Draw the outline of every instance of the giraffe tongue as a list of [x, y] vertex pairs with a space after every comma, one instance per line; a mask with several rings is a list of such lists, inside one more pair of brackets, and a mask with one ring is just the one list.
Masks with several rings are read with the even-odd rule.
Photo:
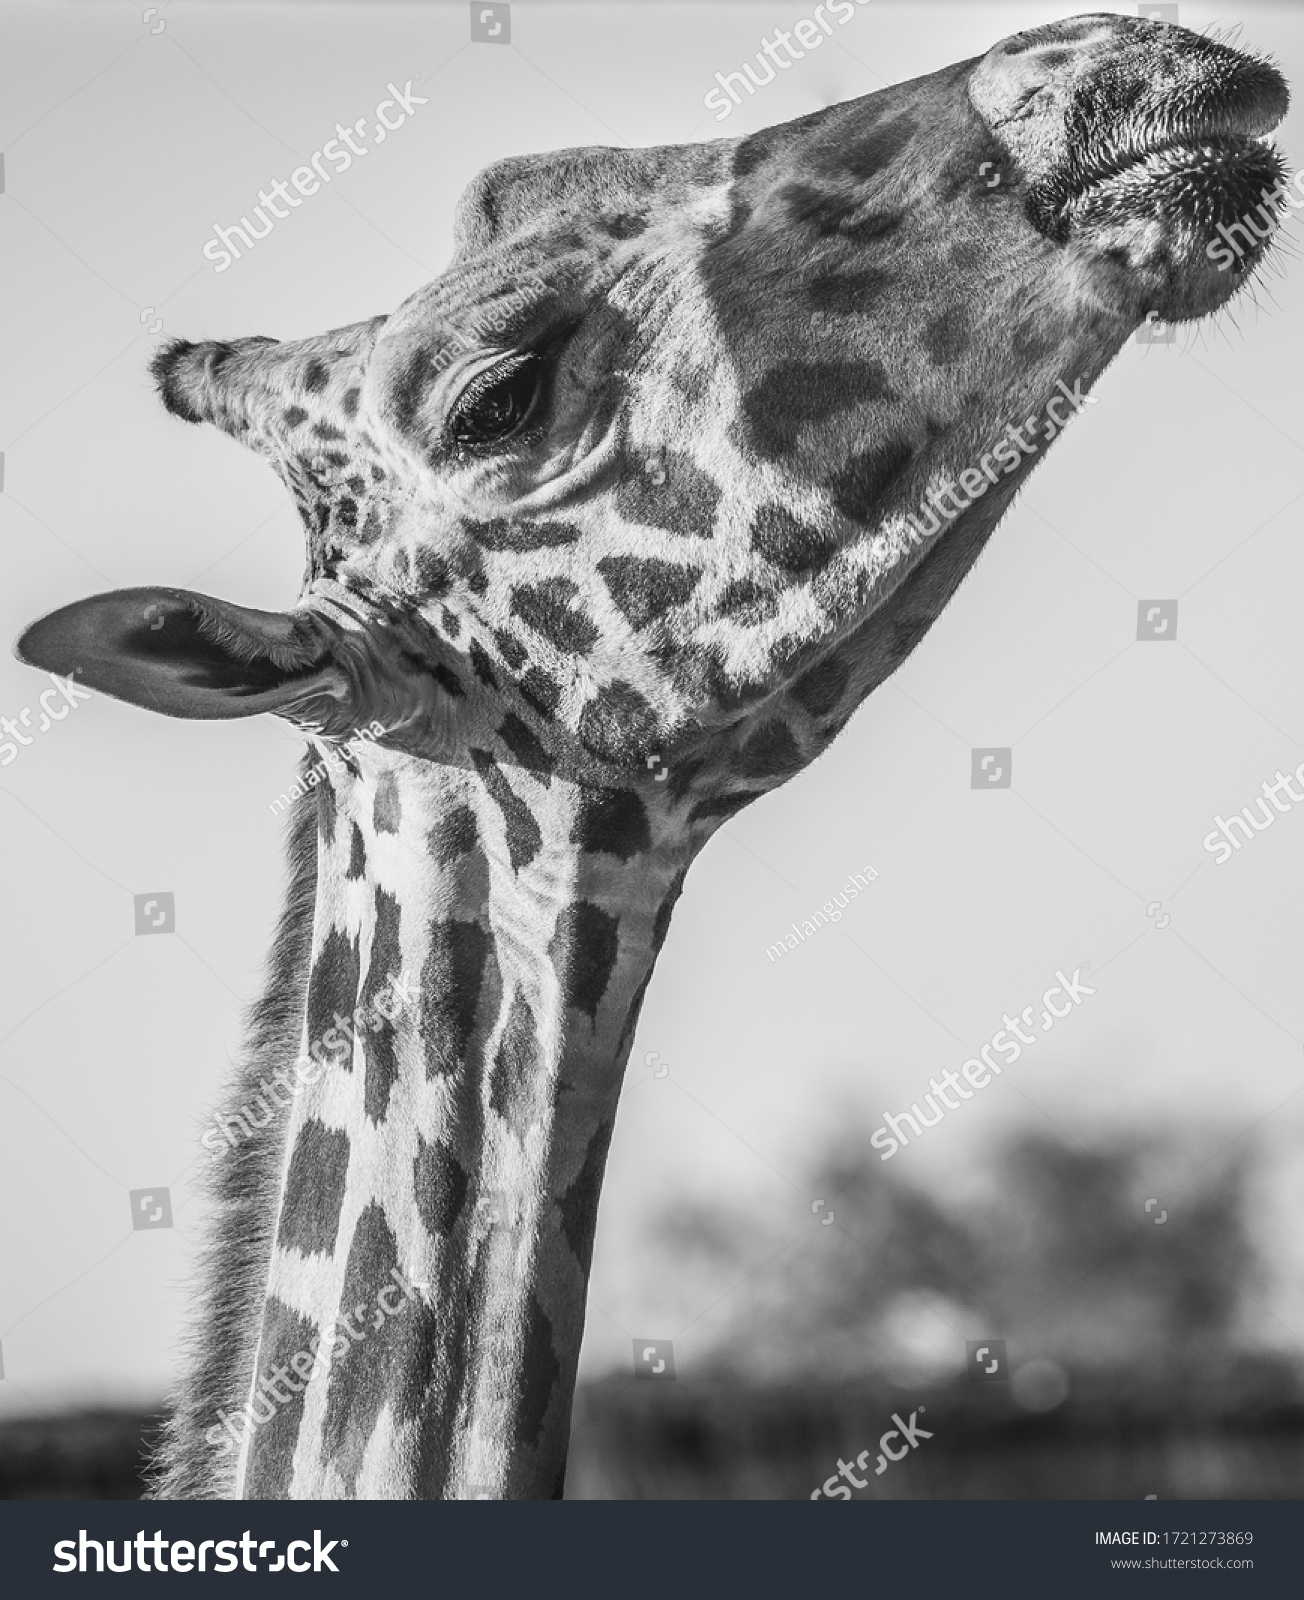
[[166, 588], [136, 588], [97, 595], [61, 608], [27, 627], [15, 647], [19, 660], [141, 707], [184, 718], [225, 719], [271, 712], [296, 712], [346, 706], [352, 696], [335, 629], [315, 612], [273, 613], [255, 611], [189, 591]]

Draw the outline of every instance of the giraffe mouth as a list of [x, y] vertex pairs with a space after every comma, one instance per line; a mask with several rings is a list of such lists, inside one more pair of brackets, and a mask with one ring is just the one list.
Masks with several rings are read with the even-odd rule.
[[[1224, 230], [1254, 221], [1253, 232], [1245, 232], [1250, 248], [1237, 252], [1232, 273], [1219, 276], [1219, 283], [1235, 282], [1263, 258], [1287, 206], [1280, 189], [1289, 172], [1284, 159], [1267, 132], [1254, 127], [1237, 131], [1223, 127], [1216, 131], [1186, 130], [1127, 142], [1077, 163], [1057, 195], [1043, 195], [1048, 232], [1061, 243], [1076, 235], [1099, 246], [1103, 253], [1129, 268], [1161, 273], [1166, 278], [1206, 275]], [[1205, 313], [1207, 293], [1199, 292], [1184, 315]]]
[[1069, 180], [1067, 200], [1077, 200], [1102, 185], [1129, 175], [1151, 175], [1177, 164], [1185, 166], [1202, 161], [1214, 160], [1230, 165], [1245, 161], [1256, 162], [1277, 152], [1270, 133], [1193, 133], [1123, 145], [1093, 161]]

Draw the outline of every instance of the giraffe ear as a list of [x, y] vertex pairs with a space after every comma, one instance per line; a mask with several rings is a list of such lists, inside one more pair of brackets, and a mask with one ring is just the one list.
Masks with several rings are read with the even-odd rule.
[[226, 719], [350, 698], [349, 678], [340, 662], [331, 629], [312, 612], [278, 613], [255, 611], [182, 589], [134, 588], [97, 595], [59, 609], [25, 629], [14, 650], [26, 664], [71, 678], [86, 686], [138, 706], [181, 718]]

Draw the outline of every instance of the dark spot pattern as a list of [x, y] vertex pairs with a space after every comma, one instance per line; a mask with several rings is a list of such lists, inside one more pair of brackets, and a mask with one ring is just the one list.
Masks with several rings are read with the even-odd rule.
[[[659, 954], [667, 935], [673, 911], [681, 895], [687, 870], [684, 866], [676, 875], [654, 917], [651, 934], [651, 948], [654, 958]], [[616, 1056], [621, 1058], [633, 1035], [654, 968], [649, 968], [640, 982], [628, 1008], [617, 1045]]]
[[335, 1248], [346, 1183], [351, 1144], [344, 1130], [330, 1129], [316, 1118], [306, 1121], [300, 1129], [293, 1149], [282, 1199], [277, 1236], [278, 1247], [310, 1254], [319, 1253], [332, 1254]]
[[509, 856], [514, 871], [534, 860], [542, 846], [542, 835], [537, 821], [524, 801], [515, 793], [491, 755], [472, 748], [470, 755], [483, 785], [503, 815]]
[[701, 568], [678, 565], [660, 559], [608, 556], [597, 562], [597, 570], [603, 579], [617, 608], [636, 629], [641, 629], [673, 607], [686, 601], [700, 581]]
[[903, 210], [877, 210], [858, 216], [853, 213], [842, 218], [837, 230], [843, 237], [860, 246], [875, 242], [893, 235], [900, 227], [906, 215]]
[[773, 718], [766, 721], [747, 741], [739, 754], [738, 770], [744, 777], [755, 778], [788, 777], [801, 770], [805, 763], [799, 747], [788, 725], [779, 719]]
[[498, 734], [508, 748], [517, 764], [539, 777], [545, 785], [550, 784], [553, 767], [553, 761], [533, 732], [524, 721], [513, 713], [509, 713], [498, 729]]
[[652, 977], [652, 971], [648, 970], [640, 981], [629, 1005], [617, 1044], [616, 1054], [618, 1058], [622, 1057], [630, 1042]]
[[[646, 456], [634, 456], [625, 460], [616, 488], [616, 508], [619, 515], [627, 520], [682, 536], [711, 537], [722, 491], [715, 479], [698, 467], [687, 455], [677, 452], [662, 452], [649, 449]], [[665, 480], [658, 484], [646, 469], [646, 461], [656, 456]]]
[[319, 392], [326, 387], [329, 377], [329, 369], [320, 359], [313, 359], [307, 365], [303, 374], [303, 382], [305, 389], [312, 393]]
[[870, 268], [854, 273], [824, 272], [812, 279], [807, 288], [807, 296], [812, 310], [835, 315], [866, 314], [892, 281], [891, 275], [884, 271]]
[[467, 580], [467, 587], [470, 592], [477, 595], [484, 595], [488, 589], [488, 575], [482, 568], [472, 573]]
[[484, 548], [494, 551], [525, 551], [566, 546], [578, 542], [582, 531], [573, 524], [565, 522], [538, 522], [500, 518], [480, 523], [468, 523], [465, 530]]
[[555, 1354], [552, 1326], [536, 1295], [532, 1291], [528, 1298], [521, 1360], [522, 1388], [514, 1419], [515, 1442], [519, 1446], [538, 1446], [551, 1398], [562, 1370]]
[[417, 1155], [414, 1159], [414, 1189], [417, 1211], [431, 1239], [445, 1238], [450, 1235], [461, 1213], [469, 1188], [469, 1175], [450, 1148], [438, 1140], [427, 1143], [418, 1131]]
[[528, 1001], [518, 992], [513, 997], [489, 1077], [489, 1102], [492, 1109], [509, 1122], [518, 1137], [523, 1136], [530, 1120], [527, 1091], [530, 1081], [538, 1072], [538, 1043], [536, 1021]]
[[337, 1047], [340, 1032], [335, 1025], [336, 1012], [350, 1017], [356, 1006], [359, 982], [359, 953], [357, 943], [337, 928], [332, 928], [325, 937], [310, 974], [306, 1006], [308, 1044], [310, 1051], [322, 1045], [330, 1061], [352, 1072], [352, 1050], [341, 1053]]
[[825, 146], [827, 167], [835, 173], [848, 175], [857, 182], [865, 182], [896, 162], [917, 131], [917, 120], [905, 113], [875, 127], [861, 137]]
[[478, 640], [472, 639], [468, 652], [474, 673], [480, 682], [492, 690], [497, 690], [499, 685], [492, 663], [486, 651]]
[[713, 819], [726, 820], [734, 815], [755, 799], [759, 798], [764, 791], [740, 791], [697, 802], [690, 810], [688, 820], [690, 824]]
[[609, 236], [618, 240], [625, 240], [636, 237], [643, 233], [649, 224], [645, 216], [628, 213], [620, 213], [599, 218], [599, 225]]
[[837, 655], [831, 653], [795, 680], [789, 691], [795, 700], [813, 716], [825, 715], [837, 707], [846, 692], [850, 676], [848, 664]]
[[353, 418], [357, 413], [360, 397], [360, 390], [356, 387], [350, 387], [341, 398], [341, 405], [344, 415], [349, 418]]
[[909, 466], [915, 455], [913, 446], [905, 439], [861, 451], [835, 474], [827, 486], [836, 509], [844, 515], [859, 521], [868, 521], [890, 486]]
[[769, 619], [777, 613], [779, 603], [777, 594], [771, 589], [765, 589], [749, 578], [732, 581], [721, 594], [715, 607], [719, 614], [747, 625], [754, 625]]
[[[983, 128], [976, 136], [960, 143], [948, 153], [948, 158], [937, 171], [932, 184], [933, 191], [943, 205], [950, 205], [960, 198], [986, 206], [1005, 206], [1013, 196], [1010, 185], [1011, 169], [1009, 153], [991, 133]], [[994, 172], [1001, 175], [1003, 182], [992, 186], [988, 174]]]
[[596, 1022], [596, 1012], [607, 987], [619, 955], [618, 919], [590, 902], [579, 901], [560, 912], [547, 950], [559, 980], [565, 1004], [576, 1008]]
[[671, 766], [667, 786], [671, 799], [682, 800], [707, 766], [706, 760], [701, 758], [693, 758], [684, 760], [676, 760]]
[[478, 921], [438, 920], [431, 924], [429, 946], [422, 971], [420, 1004], [422, 1033], [427, 1045], [427, 1077], [455, 1074], [465, 1066], [468, 1048], [475, 1026], [481, 993], [493, 951], [493, 940]]
[[452, 698], [463, 698], [465, 692], [460, 681], [452, 669], [439, 662], [427, 664], [427, 670], [435, 682]]
[[615, 680], [602, 688], [582, 708], [579, 720], [579, 737], [586, 747], [604, 759], [638, 765], [644, 753], [654, 753], [658, 722], [654, 709], [638, 690], [623, 680]]
[[925, 329], [922, 340], [923, 348], [937, 365], [950, 365], [957, 361], [968, 348], [971, 342], [971, 331], [969, 317], [965, 310], [953, 306], [930, 322]]
[[442, 554], [424, 548], [416, 553], [412, 571], [413, 584], [426, 598], [437, 599], [447, 594], [452, 585], [452, 574], [447, 560]]
[[365, 1078], [364, 1104], [365, 1114], [377, 1123], [387, 1115], [391, 1089], [398, 1076], [395, 1025], [376, 1006], [377, 997], [383, 997], [386, 1010], [394, 1012], [396, 1000], [392, 981], [401, 977], [400, 912], [398, 899], [380, 887], [375, 890], [375, 921], [368, 969], [360, 1000]]
[[799, 182], [784, 185], [779, 198], [789, 221], [794, 227], [809, 226], [821, 237], [837, 236], [863, 245], [889, 237], [901, 227], [905, 214], [901, 209], [863, 211], [863, 197], [853, 192], [826, 191]]
[[329, 846], [334, 842], [337, 808], [335, 791], [328, 777], [320, 780], [317, 785], [318, 828], [323, 843]]
[[362, 834], [356, 823], [350, 822], [351, 832], [350, 857], [345, 875], [347, 880], [357, 880], [363, 876], [366, 866], [365, 847]]
[[590, 1270], [600, 1193], [609, 1147], [614, 1129], [614, 1121], [607, 1121], [598, 1127], [589, 1142], [581, 1169], [558, 1201], [558, 1207], [561, 1230], [586, 1282]]
[[586, 654], [600, 638], [599, 630], [587, 613], [572, 605], [579, 593], [578, 586], [568, 578], [546, 578], [535, 584], [521, 584], [513, 589], [511, 603], [512, 612], [562, 652], [568, 654]]
[[879, 361], [869, 360], [853, 363], [783, 360], [772, 366], [743, 395], [742, 412], [747, 434], [757, 452], [772, 460], [794, 455], [803, 429], [818, 430], [818, 425], [837, 413], [900, 398]]
[[296, 1353], [309, 1351], [317, 1327], [272, 1294], [266, 1300], [256, 1365], [257, 1387], [250, 1403], [254, 1418], [267, 1417], [253, 1429], [245, 1491], [259, 1500], [288, 1499], [293, 1473], [293, 1458], [302, 1422], [305, 1383], [289, 1364]]
[[373, 807], [373, 825], [377, 833], [388, 832], [397, 835], [400, 831], [402, 819], [402, 805], [396, 777], [392, 771], [386, 770], [381, 775], [377, 784]]
[[560, 686], [541, 668], [536, 666], [530, 668], [521, 678], [518, 686], [523, 697], [541, 716], [550, 717], [555, 710], [561, 695]]
[[651, 847], [651, 832], [646, 808], [638, 794], [631, 790], [606, 788], [586, 788], [581, 791], [579, 806], [570, 838], [586, 853], [606, 853], [625, 861]]
[[287, 408], [283, 414], [283, 421], [289, 428], [297, 428], [307, 420], [308, 412], [299, 406], [292, 406]]
[[442, 814], [431, 829], [429, 847], [436, 864], [443, 866], [469, 853], [477, 845], [478, 833], [474, 811], [468, 805], [459, 805]]
[[[430, 1368], [420, 1364], [419, 1353], [428, 1340], [435, 1313], [417, 1298], [400, 1298], [401, 1288], [393, 1274], [399, 1266], [397, 1244], [380, 1205], [372, 1201], [359, 1216], [346, 1260], [339, 1312], [341, 1318], [352, 1318], [358, 1339], [331, 1359], [320, 1459], [333, 1464], [341, 1474], [345, 1495], [353, 1499], [365, 1453], [382, 1411], [390, 1405], [399, 1424], [415, 1415], [420, 1399], [402, 1380], [410, 1375], [424, 1386]], [[392, 1315], [377, 1300], [387, 1287], [395, 1290], [385, 1298]]]
[[827, 564], [837, 549], [837, 540], [831, 531], [804, 523], [777, 503], [760, 506], [753, 518], [750, 533], [751, 546], [762, 557], [785, 571], [796, 574], [815, 571]]
[[526, 660], [528, 653], [520, 641], [504, 629], [496, 629], [493, 636], [500, 653], [509, 668], [515, 670], [522, 666]]
[[653, 919], [651, 947], [654, 954], [659, 954], [666, 938], [674, 909], [681, 895], [687, 872], [687, 867], [680, 869], [671, 883], [664, 898]]

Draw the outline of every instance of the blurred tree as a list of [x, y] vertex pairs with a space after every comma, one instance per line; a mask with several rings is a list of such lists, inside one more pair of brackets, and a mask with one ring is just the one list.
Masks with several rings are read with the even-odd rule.
[[827, 1227], [816, 1217], [785, 1240], [776, 1228], [712, 1207], [680, 1206], [661, 1218], [658, 1246], [675, 1257], [676, 1268], [719, 1287], [719, 1302], [704, 1321], [708, 1363], [751, 1379], [939, 1379], [963, 1370], [966, 1339], [1006, 1337], [1011, 1361], [1048, 1360], [1078, 1371], [1129, 1369], [1139, 1381], [1215, 1375], [1241, 1350], [1241, 1307], [1258, 1271], [1242, 1216], [1247, 1153], [1207, 1162], [1147, 1213], [1145, 1173], [1189, 1167], [1177, 1149], [1138, 1139], [1080, 1147], [1043, 1134], [1025, 1134], [1008, 1146], [984, 1173], [980, 1193], [961, 1205], [932, 1198], [913, 1178], [885, 1167], [863, 1142], [846, 1137], [819, 1160], [808, 1186], [836, 1216]]

